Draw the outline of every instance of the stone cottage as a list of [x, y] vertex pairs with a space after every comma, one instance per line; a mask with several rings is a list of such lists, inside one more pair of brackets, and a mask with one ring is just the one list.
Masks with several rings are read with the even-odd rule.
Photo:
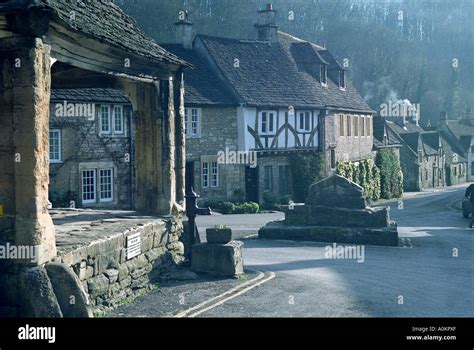
[[120, 90], [108, 89], [99, 89], [62, 89], [52, 90], [51, 97], [49, 140], [50, 178], [49, 199], [54, 207], [98, 208], [117, 209], [133, 209], [134, 179], [134, 152], [133, 111], [131, 103]]
[[400, 150], [400, 160], [404, 177], [404, 191], [420, 191], [427, 188], [433, 188], [445, 186], [446, 182], [445, 177], [445, 159], [442, 141], [439, 132], [431, 132], [423, 130], [416, 121], [398, 117], [383, 118], [385, 122], [385, 127], [389, 132], [396, 135], [397, 139], [401, 141], [402, 146]]
[[[466, 180], [470, 182], [474, 182], [474, 114], [468, 109], [459, 119], [448, 119], [447, 113], [443, 113], [442, 117], [439, 124], [438, 129], [446, 140], [446, 142], [450, 143], [455, 151], [451, 156], [450, 163], [458, 163], [456, 168], [454, 166], [452, 174], [456, 181], [460, 181], [459, 178], [463, 178], [463, 174], [467, 176]], [[453, 162], [456, 160], [460, 160], [460, 162]], [[466, 168], [462, 165], [466, 163]]]
[[373, 112], [356, 90], [349, 78], [346, 70], [328, 49], [303, 40], [278, 30], [275, 20], [276, 12], [271, 5], [259, 11], [255, 31], [255, 37], [251, 39], [234, 39], [193, 34], [193, 25], [187, 17], [177, 23], [177, 42], [163, 47], [184, 58], [195, 66], [194, 70], [187, 72], [186, 81], [185, 111], [187, 146], [187, 175], [188, 187], [193, 187], [208, 201], [253, 201], [262, 203], [268, 197], [278, 198], [293, 194], [290, 160], [293, 155], [324, 155], [325, 173], [335, 173], [337, 161], [354, 161], [371, 158], [373, 142], [372, 131], [372, 116]]

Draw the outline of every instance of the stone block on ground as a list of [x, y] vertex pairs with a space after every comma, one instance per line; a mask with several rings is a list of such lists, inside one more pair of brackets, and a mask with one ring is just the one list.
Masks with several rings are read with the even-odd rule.
[[225, 245], [219, 244], [210, 244], [210, 243], [194, 245], [191, 250], [191, 260], [192, 270], [196, 272], [207, 273], [220, 276], [226, 276], [231, 277], [243, 274], [243, 258], [242, 256], [243, 246], [242, 242], [233, 241]]
[[71, 268], [64, 264], [58, 263], [48, 263], [45, 267], [49, 277], [62, 312], [64, 317], [79, 318], [88, 318], [93, 317], [92, 310], [89, 305], [89, 301], [86, 292], [82, 289], [82, 284], [78, 277]]
[[22, 313], [23, 317], [44, 318], [59, 318], [63, 317], [61, 310], [52, 285], [45, 268], [41, 266], [23, 268], [19, 274], [19, 290], [22, 294], [18, 297], [22, 301], [23, 307]]
[[208, 228], [206, 231], [206, 235], [207, 243], [226, 244], [232, 241], [232, 230], [229, 228]]

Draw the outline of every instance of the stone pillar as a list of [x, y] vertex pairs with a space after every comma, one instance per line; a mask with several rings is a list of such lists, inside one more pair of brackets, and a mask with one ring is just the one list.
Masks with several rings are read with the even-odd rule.
[[184, 127], [185, 129], [184, 93], [185, 95], [184, 76], [180, 71], [177, 75], [175, 86], [175, 111], [176, 151], [176, 202], [184, 205], [185, 185], [185, 173], [186, 163], [185, 148], [186, 140]]
[[50, 47], [39, 38], [25, 38], [13, 39], [0, 40], [0, 203], [4, 208], [4, 217], [0, 218], [1, 240], [9, 240], [20, 246], [35, 246], [38, 259], [34, 262], [39, 265], [51, 260], [56, 254], [54, 226], [47, 210], [49, 178], [49, 112], [51, 77], [50, 72]]
[[163, 149], [163, 161], [162, 165], [163, 173], [163, 192], [164, 194], [163, 199], [164, 201], [163, 206], [170, 209], [168, 213], [171, 213], [176, 203], [176, 148], [175, 119], [174, 95], [175, 91], [174, 86], [174, 78], [171, 78], [167, 81], [162, 81], [161, 84], [163, 93], [164, 125], [163, 136], [164, 140]]
[[140, 212], [153, 214], [168, 215], [172, 213], [176, 203], [176, 194], [175, 151], [176, 147], [174, 97], [173, 80], [150, 83], [132, 83], [121, 80], [119, 85], [133, 103], [135, 124], [136, 193], [135, 194], [135, 209]]

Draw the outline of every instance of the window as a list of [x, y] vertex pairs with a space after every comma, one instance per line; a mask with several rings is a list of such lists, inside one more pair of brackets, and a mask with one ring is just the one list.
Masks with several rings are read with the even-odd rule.
[[200, 137], [201, 131], [201, 109], [197, 108], [185, 108], [185, 133], [187, 138], [196, 138]]
[[209, 186], [209, 163], [207, 162], [203, 162], [202, 165], [202, 184], [203, 188], [208, 188]]
[[212, 170], [211, 187], [215, 188], [219, 186], [219, 172], [218, 163], [216, 162], [212, 162]]
[[53, 163], [61, 162], [61, 130], [50, 130], [49, 135], [49, 141], [50, 145], [49, 152], [50, 162]]
[[290, 167], [287, 165], [283, 165], [279, 166], [279, 192], [280, 196], [284, 196], [290, 194]]
[[307, 132], [311, 131], [311, 112], [307, 111], [301, 111], [303, 112], [298, 112], [298, 130], [303, 132], [307, 131]]
[[341, 114], [339, 116], [339, 129], [340, 133], [339, 131], [341, 137], [344, 137], [345, 136], [344, 127], [344, 116], [345, 115]]
[[95, 181], [96, 173], [94, 169], [92, 170], [87, 170], [82, 172], [82, 201], [84, 204], [91, 203], [95, 203], [96, 201], [96, 183]]
[[474, 176], [474, 162], [472, 162], [471, 165], [471, 176]]
[[271, 134], [275, 132], [276, 112], [272, 111], [264, 111], [260, 112], [260, 130], [262, 134]]
[[360, 135], [361, 137], [365, 137], [366, 135], [365, 127], [366, 125], [366, 118], [364, 116], [360, 116]]
[[418, 159], [419, 157], [418, 161], [419, 159], [419, 164], [422, 164], [423, 162], [423, 155], [421, 151], [419, 151], [418, 154]]
[[265, 166], [264, 169], [264, 190], [268, 192], [273, 190], [273, 167], [271, 166]]
[[429, 179], [429, 173], [427, 169], [425, 172], [425, 181], [428, 181]]
[[339, 86], [341, 89], [345, 89], [346, 88], [345, 77], [345, 71], [341, 70], [339, 73]]
[[372, 135], [372, 130], [371, 132], [372, 126], [371, 128], [372, 124], [372, 120], [370, 116], [367, 116], [366, 119], [366, 136], [371, 137]]
[[331, 169], [336, 169], [336, 152], [333, 148], [330, 153], [330, 159], [331, 165]]
[[351, 117], [352, 116], [348, 115], [346, 117], [346, 126], [347, 126], [346, 128], [347, 136], [350, 137], [352, 136], [352, 124]]
[[354, 136], [357, 137], [359, 136], [359, 117], [357, 116], [353, 116], [354, 132]]
[[100, 195], [100, 201], [103, 202], [109, 202], [113, 200], [113, 170], [111, 169], [105, 169], [99, 171], [100, 177], [99, 175]]
[[117, 134], [124, 134], [124, 125], [123, 110], [123, 106], [114, 106], [114, 133]]
[[100, 111], [100, 133], [103, 134], [111, 134], [110, 115], [110, 110], [109, 106], [101, 106]]
[[325, 65], [321, 64], [320, 67], [320, 81], [322, 85], [326, 85], [327, 83], [327, 67]]

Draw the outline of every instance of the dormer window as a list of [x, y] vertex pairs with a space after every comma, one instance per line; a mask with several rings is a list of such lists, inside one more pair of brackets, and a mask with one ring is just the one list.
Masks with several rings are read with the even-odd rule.
[[320, 81], [322, 85], [327, 85], [327, 67], [324, 65], [320, 65]]
[[341, 70], [340, 72], [339, 70], [339, 88], [343, 90], [346, 88], [345, 75], [345, 71]]

